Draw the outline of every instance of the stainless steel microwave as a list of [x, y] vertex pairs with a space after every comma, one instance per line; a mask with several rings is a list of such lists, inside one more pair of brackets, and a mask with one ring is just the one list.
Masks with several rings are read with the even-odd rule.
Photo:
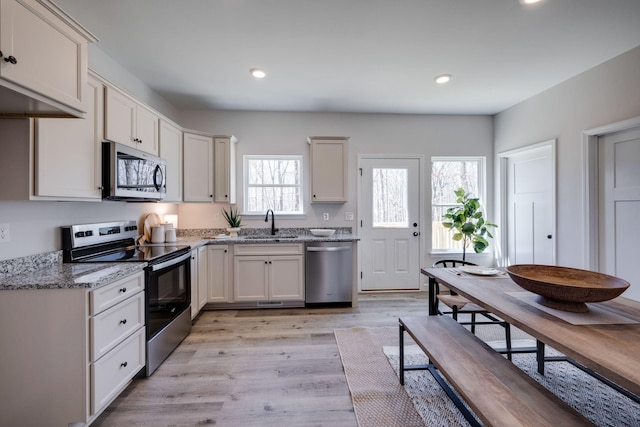
[[166, 198], [166, 161], [160, 157], [114, 142], [103, 142], [102, 151], [102, 199], [132, 201], [158, 201]]

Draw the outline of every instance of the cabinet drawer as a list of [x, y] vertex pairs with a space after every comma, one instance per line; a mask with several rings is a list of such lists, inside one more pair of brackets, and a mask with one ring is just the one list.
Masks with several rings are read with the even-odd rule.
[[128, 298], [134, 294], [144, 289], [144, 271], [117, 281], [109, 285], [104, 286], [91, 292], [90, 295], [90, 314], [94, 315], [101, 312], [110, 307]]
[[122, 302], [90, 319], [92, 343], [91, 352], [91, 360], [94, 361], [100, 358], [121, 341], [133, 332], [144, 325], [144, 293], [140, 292], [135, 296]]
[[281, 255], [296, 255], [303, 254], [303, 244], [289, 243], [280, 243], [276, 244], [250, 244], [234, 245], [234, 255], [258, 255], [262, 256]]
[[91, 413], [96, 414], [113, 400], [125, 387], [128, 383], [145, 365], [145, 329], [141, 327], [138, 331], [99, 360], [91, 365], [91, 381], [92, 385], [91, 402]]

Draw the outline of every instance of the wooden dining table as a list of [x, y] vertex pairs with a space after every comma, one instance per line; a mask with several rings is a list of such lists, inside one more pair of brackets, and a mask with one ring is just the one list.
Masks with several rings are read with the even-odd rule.
[[640, 302], [622, 297], [599, 303], [588, 303], [591, 312], [580, 315], [570, 314], [538, 305], [534, 300], [534, 295], [520, 287], [504, 272], [491, 276], [472, 275], [453, 268], [422, 268], [421, 272], [429, 278], [429, 315], [437, 315], [436, 282], [456, 292], [501, 318], [535, 338], [539, 342], [551, 347], [565, 355], [569, 359], [627, 391], [638, 401], [640, 394]]

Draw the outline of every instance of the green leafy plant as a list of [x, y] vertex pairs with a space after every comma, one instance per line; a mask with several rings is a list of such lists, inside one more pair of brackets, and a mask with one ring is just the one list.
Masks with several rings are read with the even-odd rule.
[[236, 228], [241, 226], [242, 219], [237, 210], [236, 208], [230, 207], [228, 211], [227, 210], [223, 208], [223, 215], [225, 219], [231, 228]]
[[447, 229], [454, 230], [453, 241], [462, 241], [463, 249], [463, 261], [466, 257], [466, 248], [471, 244], [476, 253], [482, 253], [489, 245], [487, 238], [493, 238], [492, 234], [489, 232], [489, 228], [494, 228], [498, 225], [489, 222], [484, 219], [480, 204], [477, 198], [472, 198], [462, 187], [454, 191], [457, 197], [457, 201], [461, 206], [449, 208], [444, 216], [442, 225]]

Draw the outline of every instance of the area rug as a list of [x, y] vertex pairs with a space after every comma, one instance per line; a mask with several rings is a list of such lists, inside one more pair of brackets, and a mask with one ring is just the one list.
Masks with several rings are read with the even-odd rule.
[[356, 418], [360, 427], [405, 427], [424, 426], [422, 419], [418, 413], [404, 388], [400, 384], [397, 376], [382, 350], [383, 346], [397, 344], [398, 340], [398, 330], [393, 328], [362, 328], [336, 329], [334, 331], [348, 384], [351, 394]]
[[[410, 371], [405, 373], [405, 387], [400, 386], [397, 375], [398, 361], [398, 328], [363, 328], [335, 329], [335, 334], [352, 398], [359, 427], [378, 426], [469, 426], [464, 418], [428, 372], [424, 371]], [[565, 362], [546, 363], [546, 376], [539, 375], [536, 370], [535, 356], [531, 354], [513, 355], [515, 364], [599, 426], [616, 427], [640, 427], [640, 405]], [[406, 336], [406, 363], [419, 364], [426, 362], [426, 357], [418, 347], [411, 344], [410, 338]], [[479, 333], [486, 342], [499, 337], [500, 329], [496, 331]], [[514, 338], [523, 339], [527, 336], [516, 329]], [[548, 354], [555, 351], [547, 347]]]

